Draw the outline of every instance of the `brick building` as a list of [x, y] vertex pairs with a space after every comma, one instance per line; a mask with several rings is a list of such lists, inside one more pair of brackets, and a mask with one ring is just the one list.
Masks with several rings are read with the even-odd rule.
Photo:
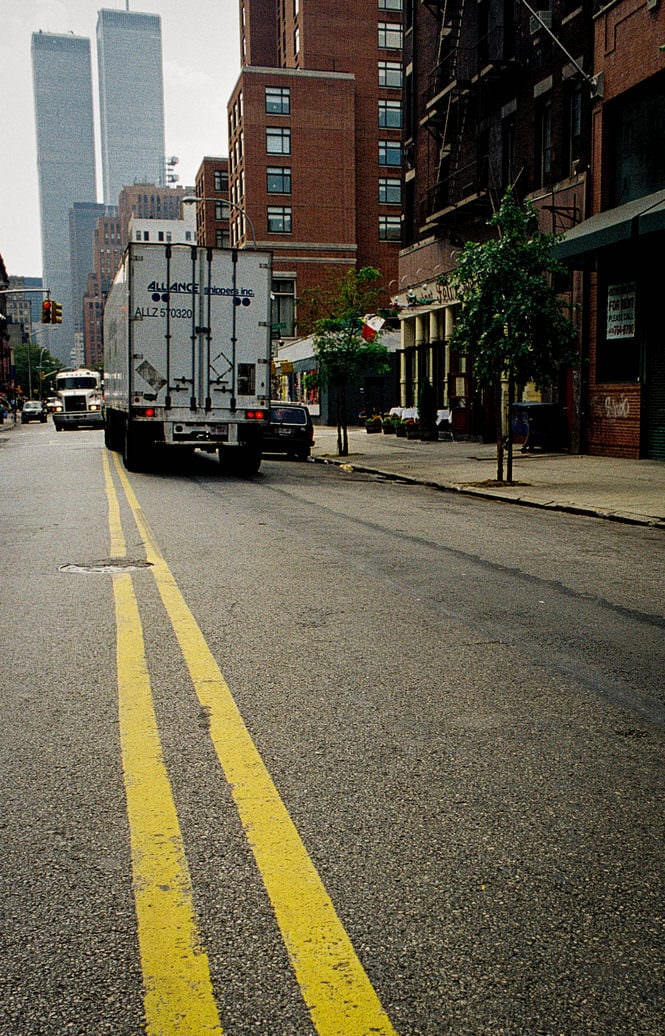
[[228, 247], [230, 242], [229, 233], [229, 190], [228, 157], [204, 157], [197, 172], [195, 183], [196, 197], [202, 199], [196, 203], [196, 234], [198, 243], [207, 247]]
[[386, 287], [397, 278], [401, 204], [402, 0], [379, 0], [377, 6], [358, 0], [333, 5], [323, 0], [240, 0], [242, 73], [228, 104], [229, 136], [229, 185], [231, 208], [231, 245], [247, 246], [254, 235], [259, 246], [273, 250], [274, 334], [281, 339], [295, 337], [298, 327], [296, 299], [349, 267], [375, 266], [381, 270]]
[[[455, 266], [455, 256], [467, 240], [487, 240], [487, 221], [510, 184], [521, 198], [531, 198], [539, 212], [542, 230], [564, 232], [587, 215], [590, 121], [594, 90], [590, 0], [538, 2], [535, 15], [525, 5], [486, 0], [470, 5], [460, 0], [408, 0], [405, 11], [404, 214], [398, 293], [402, 338], [400, 383], [403, 405], [414, 404], [425, 377], [434, 384], [439, 407], [450, 406], [456, 432], [492, 437], [495, 417], [474, 389], [466, 357], [455, 355], [448, 346], [458, 304], [446, 279]], [[579, 445], [582, 404], [581, 365], [553, 393], [566, 411], [572, 448]], [[581, 301], [582, 277], [573, 274], [567, 287], [571, 302]]]
[[665, 356], [660, 309], [662, 285], [662, 257], [665, 246], [665, 52], [665, 10], [659, 0], [620, 0], [597, 6], [594, 15], [594, 70], [602, 82], [602, 95], [595, 101], [592, 118], [592, 194], [589, 218], [568, 232], [558, 252], [586, 278], [586, 343], [588, 357], [588, 389], [585, 425], [585, 445], [589, 452], [636, 458], [642, 456], [665, 460]]

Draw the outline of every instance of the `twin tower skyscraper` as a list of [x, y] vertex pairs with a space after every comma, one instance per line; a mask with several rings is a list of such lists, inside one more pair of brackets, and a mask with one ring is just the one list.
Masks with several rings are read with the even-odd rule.
[[[63, 304], [62, 344], [73, 335], [69, 212], [75, 203], [94, 203], [97, 199], [91, 51], [91, 41], [84, 37], [37, 32], [32, 35], [32, 56], [44, 286]], [[161, 25], [159, 15], [105, 9], [99, 11], [96, 31], [103, 196], [104, 205], [117, 205], [121, 188], [139, 182], [163, 185], [165, 173], [164, 108]]]

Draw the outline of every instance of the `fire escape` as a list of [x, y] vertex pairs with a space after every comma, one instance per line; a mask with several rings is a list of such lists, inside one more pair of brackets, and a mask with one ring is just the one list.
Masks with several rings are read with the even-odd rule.
[[487, 22], [488, 6], [465, 0], [421, 0], [439, 20], [439, 34], [436, 63], [430, 74], [421, 124], [429, 132], [432, 142], [431, 184], [420, 210], [421, 233], [433, 230], [443, 221], [450, 225], [456, 215], [470, 218], [489, 212], [489, 194], [491, 187], [499, 188], [500, 171], [490, 169], [489, 126], [491, 108], [497, 108], [499, 93], [497, 88], [508, 64], [505, 54], [503, 25], [497, 25], [489, 32]]

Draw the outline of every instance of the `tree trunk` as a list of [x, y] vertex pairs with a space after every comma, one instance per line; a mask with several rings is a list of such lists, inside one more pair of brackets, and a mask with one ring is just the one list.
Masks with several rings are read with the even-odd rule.
[[508, 386], [508, 424], [507, 441], [507, 466], [506, 479], [509, 485], [513, 483], [513, 441], [512, 420], [513, 406], [515, 399], [515, 383], [512, 371], [509, 371]]
[[348, 431], [346, 425], [346, 418], [345, 397], [343, 391], [340, 386], [337, 386], [336, 395], [337, 436], [337, 444], [338, 456], [348, 456]]
[[504, 480], [504, 452], [503, 441], [502, 418], [502, 399], [501, 378], [498, 376], [495, 388], [495, 398], [497, 449], [497, 482], [502, 483]]

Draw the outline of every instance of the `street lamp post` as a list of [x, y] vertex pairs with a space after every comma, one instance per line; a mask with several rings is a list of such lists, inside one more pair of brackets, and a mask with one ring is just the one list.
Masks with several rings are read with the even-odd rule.
[[222, 205], [235, 210], [242, 214], [247, 221], [251, 231], [252, 240], [254, 249], [257, 250], [257, 242], [255, 230], [253, 223], [249, 215], [243, 207], [228, 199], [224, 198], [203, 197], [195, 195], [186, 196], [181, 199], [182, 204], [211, 203], [221, 203]]

